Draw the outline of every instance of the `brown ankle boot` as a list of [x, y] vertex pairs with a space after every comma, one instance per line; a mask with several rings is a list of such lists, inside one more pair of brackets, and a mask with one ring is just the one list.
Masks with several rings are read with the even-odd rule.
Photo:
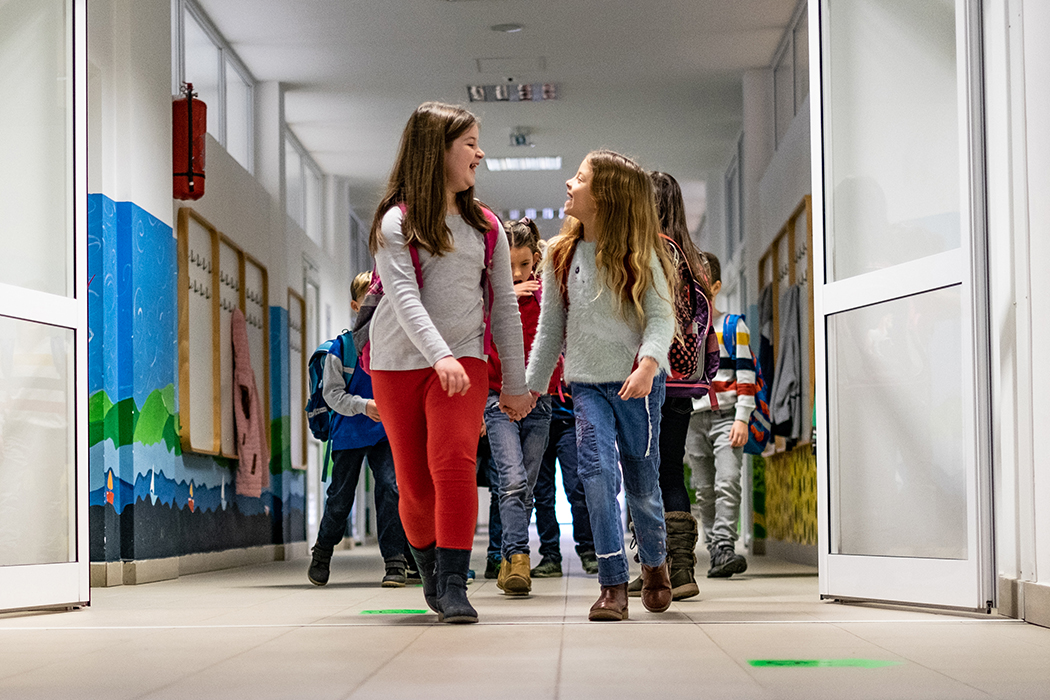
[[628, 619], [628, 608], [627, 583], [611, 586], [601, 586], [600, 596], [590, 609], [589, 616], [589, 621], [620, 621]]
[[641, 599], [644, 606], [649, 612], [660, 613], [666, 611], [670, 606], [672, 599], [671, 588], [667, 560], [657, 567], [652, 567], [642, 564], [642, 583]]

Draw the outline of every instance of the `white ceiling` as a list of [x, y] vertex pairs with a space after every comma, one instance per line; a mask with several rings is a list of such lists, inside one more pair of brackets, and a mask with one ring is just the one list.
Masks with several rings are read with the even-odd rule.
[[[352, 204], [360, 216], [369, 221], [391, 167], [401, 129], [412, 110], [426, 99], [465, 104], [481, 118], [482, 146], [488, 156], [562, 155], [563, 171], [539, 173], [478, 171], [478, 197], [498, 209], [560, 207], [564, 200], [564, 183], [588, 151], [603, 146], [634, 156], [644, 167], [668, 171], [682, 182], [691, 220], [698, 220], [703, 203], [703, 180], [725, 169], [741, 127], [741, 76], [749, 68], [768, 67], [797, 0], [312, 0], [198, 0], [258, 81], [281, 81], [286, 87], [286, 121], [325, 172], [348, 178]], [[559, 88], [556, 102], [468, 103], [467, 85], [507, 82], [520, 83], [554, 82]], [[543, 59], [544, 68], [480, 73], [477, 58]], [[533, 148], [509, 146], [512, 127], [531, 129]], [[515, 22], [525, 27], [513, 35], [489, 30], [489, 26]], [[545, 234], [556, 232], [557, 221], [548, 223]]]

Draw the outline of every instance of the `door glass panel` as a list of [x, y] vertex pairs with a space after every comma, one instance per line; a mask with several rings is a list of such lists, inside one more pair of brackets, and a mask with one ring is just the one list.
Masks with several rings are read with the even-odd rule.
[[840, 280], [960, 247], [960, 150], [955, 7], [953, 0], [837, 0], [829, 4], [828, 66], [825, 78], [826, 110], [825, 139], [830, 144], [828, 230], [835, 232], [828, 242], [828, 281]]
[[54, 563], [75, 561], [75, 513], [74, 330], [0, 316], [0, 566]]
[[961, 286], [953, 286], [828, 316], [828, 380], [831, 454], [839, 469], [833, 471], [833, 511], [832, 553], [954, 559], [967, 559], [967, 502], [963, 446]]
[[68, 24], [71, 20], [64, 0], [10, 0], [0, 3], [0, 95], [4, 96], [0, 114], [0, 241], [4, 253], [0, 258], [0, 282], [63, 296], [72, 296], [73, 224], [72, 173], [72, 82]]

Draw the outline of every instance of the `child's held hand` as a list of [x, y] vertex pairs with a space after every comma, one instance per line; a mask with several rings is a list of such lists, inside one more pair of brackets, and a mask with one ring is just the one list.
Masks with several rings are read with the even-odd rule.
[[520, 395], [511, 395], [501, 392], [499, 405], [501, 410], [510, 418], [512, 422], [520, 420], [527, 416], [536, 404], [536, 398], [530, 391]]
[[658, 363], [651, 357], [645, 356], [639, 361], [638, 366], [629, 376], [617, 394], [623, 400], [646, 397], [651, 392], [653, 379], [658, 369]]
[[539, 280], [533, 279], [528, 279], [514, 284], [514, 289], [517, 297], [523, 297], [534, 293], [540, 289], [540, 284]]
[[450, 397], [459, 394], [465, 395], [470, 387], [470, 379], [462, 365], [451, 355], [440, 359], [435, 363], [434, 368], [437, 374], [442, 388]]
[[381, 419], [378, 407], [375, 401], [371, 399], [367, 401], [365, 412], [366, 416], [376, 422], [380, 422]]

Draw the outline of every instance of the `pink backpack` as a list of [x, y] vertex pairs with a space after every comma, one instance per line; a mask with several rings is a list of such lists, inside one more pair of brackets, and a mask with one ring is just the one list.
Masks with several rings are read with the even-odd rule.
[[[372, 281], [368, 291], [362, 302], [352, 331], [355, 346], [360, 358], [360, 367], [370, 374], [370, 325], [376, 309], [384, 294], [383, 287], [377, 268], [373, 267]], [[490, 354], [492, 346], [491, 325], [492, 290], [491, 285], [491, 264], [497, 240], [502, 231], [502, 227], [497, 217], [489, 210], [483, 207], [483, 211], [491, 226], [485, 233], [485, 247], [484, 268], [481, 281], [484, 299], [484, 351], [486, 355]], [[408, 245], [419, 289], [423, 288], [423, 275], [418, 249], [413, 245]], [[407, 211], [404, 202], [397, 204], [403, 214]]]

